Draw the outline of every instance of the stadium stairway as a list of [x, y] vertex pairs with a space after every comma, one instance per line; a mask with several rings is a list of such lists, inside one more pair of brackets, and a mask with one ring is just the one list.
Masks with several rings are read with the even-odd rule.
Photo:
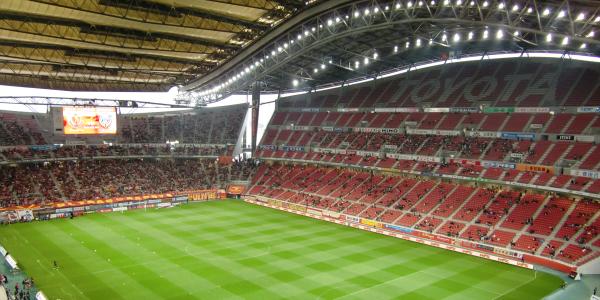
[[570, 128], [573, 123], [574, 121], [575, 123], [576, 118], [575, 116], [571, 116], [571, 117], [567, 122], [562, 128], [562, 130], [558, 133], [564, 133], [566, 132], [568, 128]]
[[62, 185], [57, 179], [53, 173], [53, 172], [48, 171], [48, 174], [53, 183], [57, 190], [61, 198], [61, 199], [65, 200], [69, 200], [68, 199], [63, 191], [63, 189]]
[[[554, 148], [555, 146], [555, 144], [550, 144], [548, 148], [547, 147], [543, 153], [540, 158], [535, 161], [531, 162], [534, 164], [542, 164], [542, 162], [546, 160], [546, 159], [550, 154]], [[536, 143], [537, 144], [540, 142]]]
[[[499, 190], [486, 201], [484, 205], [480, 210], [480, 211], [475, 214], [471, 220], [467, 222], [467, 225], [472, 226], [476, 226], [474, 225], [486, 227], [492, 227], [485, 224], [482, 224], [480, 221], [481, 216], [484, 214], [484, 211], [488, 210], [490, 207], [502, 192], [503, 191]], [[485, 198], [482, 199], [485, 200]]]
[[547, 235], [549, 240], [553, 238], [558, 238], [557, 233], [561, 230], [565, 223], [567, 219], [568, 219], [575, 209], [578, 203], [578, 201], [573, 201], [566, 211], [561, 217], [554, 227], [550, 234]]
[[459, 222], [465, 222], [465, 221], [458, 218], [457, 219], [457, 214], [465, 209], [465, 206], [473, 201], [475, 201], [474, 199], [478, 196], [481, 190], [481, 188], [475, 188], [471, 194], [467, 197], [463, 199], [461, 199], [462, 201], [460, 204], [448, 217], [449, 220], [453, 220]]
[[[426, 218], [437, 219], [434, 213], [438, 210], [438, 208], [444, 204], [448, 197], [452, 197], [454, 193], [458, 191], [460, 186], [456, 185], [451, 187], [453, 188], [452, 189], [448, 191], [444, 192], [444, 194], [446, 197], [438, 199], [435, 204], [435, 205], [430, 208], [423, 216], [423, 218]], [[441, 225], [441, 223], [437, 225]]]

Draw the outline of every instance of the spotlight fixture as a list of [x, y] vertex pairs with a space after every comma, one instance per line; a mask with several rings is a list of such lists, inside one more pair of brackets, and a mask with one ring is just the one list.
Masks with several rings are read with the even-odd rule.
[[502, 30], [500, 28], [497, 32], [496, 37], [498, 39], [502, 39], [504, 34]]

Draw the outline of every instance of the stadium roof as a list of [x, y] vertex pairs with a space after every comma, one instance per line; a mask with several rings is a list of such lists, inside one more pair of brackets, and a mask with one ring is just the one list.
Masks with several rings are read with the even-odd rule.
[[258, 82], [262, 90], [285, 93], [301, 90], [309, 90], [375, 78], [402, 68], [408, 68], [425, 63], [472, 56], [506, 53], [519, 53], [525, 56], [538, 52], [560, 54], [567, 58], [572, 54], [598, 56], [600, 40], [600, 3], [596, 1], [567, 0], [559, 1], [515, 0], [448, 0], [338, 1], [333, 0], [322, 3], [301, 13], [306, 14], [314, 10], [313, 16], [298, 20], [296, 16], [285, 23], [285, 32], [275, 37], [266, 36], [254, 45], [253, 52], [245, 51], [232, 60], [185, 86], [190, 98], [206, 103], [216, 101], [232, 93], [249, 90], [251, 85]]
[[272, 27], [301, 10], [305, 2], [298, 0], [64, 0], [1, 0], [0, 8], [0, 84], [55, 89], [93, 91], [165, 91], [176, 85], [184, 84], [193, 78], [206, 74], [269, 31]]
[[179, 99], [182, 104], [191, 101], [203, 104], [218, 101], [231, 94], [250, 90], [252, 85], [259, 84], [263, 91], [284, 92], [321, 88], [347, 82], [375, 78], [399, 68], [411, 67], [421, 63], [492, 53], [517, 53], [550, 52], [566, 54], [599, 55], [600, 38], [600, 5], [598, 1], [574, 0], [385, 0], [354, 1], [350, 0], [306, 1], [296, 0], [4, 0], [0, 2], [0, 84], [71, 90], [122, 91], [164, 91], [174, 86], [181, 86], [185, 92]]

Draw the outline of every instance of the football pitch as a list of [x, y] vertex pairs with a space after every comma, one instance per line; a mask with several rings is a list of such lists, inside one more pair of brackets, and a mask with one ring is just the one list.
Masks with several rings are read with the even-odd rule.
[[[559, 287], [562, 280], [549, 274], [524, 269], [326, 222], [237, 201], [230, 200], [191, 204], [169, 209], [88, 215], [71, 220], [67, 219], [13, 225], [0, 227], [0, 242], [17, 260], [23, 270], [35, 279], [37, 286], [51, 299], [342, 299], [541, 299]], [[58, 270], [53, 268], [54, 259], [59, 264]]]

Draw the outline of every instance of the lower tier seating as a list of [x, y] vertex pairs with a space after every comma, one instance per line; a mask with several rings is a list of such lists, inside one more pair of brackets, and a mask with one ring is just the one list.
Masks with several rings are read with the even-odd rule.
[[[333, 211], [423, 231], [508, 248], [533, 254], [547, 256], [571, 263], [583, 262], [600, 252], [598, 233], [600, 226], [599, 203], [589, 200], [575, 200], [548, 195], [514, 191], [495, 187], [476, 187], [472, 185], [452, 183], [436, 180], [390, 174], [374, 174], [357, 170], [352, 171], [320, 166], [303, 166], [275, 163], [261, 165], [256, 172], [258, 179], [254, 179], [249, 194], [269, 197]], [[286, 191], [291, 192], [294, 196], [290, 198]], [[303, 184], [309, 180], [311, 184]]]

